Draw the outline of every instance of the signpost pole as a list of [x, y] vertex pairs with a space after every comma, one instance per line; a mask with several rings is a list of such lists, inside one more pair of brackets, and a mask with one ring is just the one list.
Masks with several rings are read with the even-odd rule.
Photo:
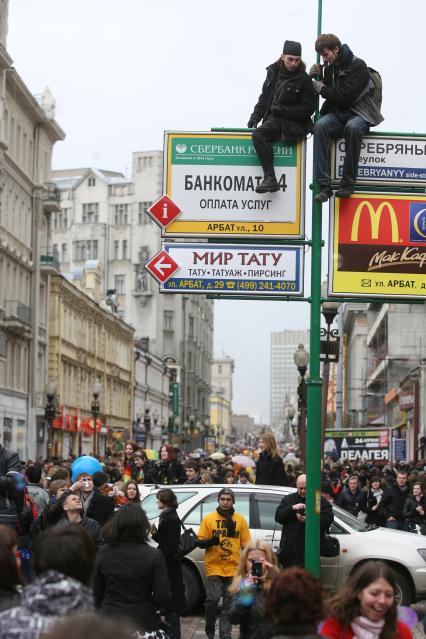
[[[307, 406], [306, 469], [307, 480], [306, 503], [305, 558], [305, 568], [319, 578], [320, 570], [320, 510], [321, 458], [321, 425], [319, 419], [321, 415], [322, 398], [321, 394], [322, 380], [320, 374], [320, 340], [321, 306], [321, 257], [322, 235], [322, 205], [315, 202], [314, 196], [319, 192], [319, 185], [314, 181], [313, 188], [312, 223], [311, 286], [310, 325], [310, 360], [309, 375], [307, 381]], [[321, 35], [322, 23], [322, 0], [318, 0], [318, 15], [317, 34]], [[317, 105], [315, 120], [319, 118], [319, 110]], [[320, 57], [317, 53], [317, 63], [321, 62]]]

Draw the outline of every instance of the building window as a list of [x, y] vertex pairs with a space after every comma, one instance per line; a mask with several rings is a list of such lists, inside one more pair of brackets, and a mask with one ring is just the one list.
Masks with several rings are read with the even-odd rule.
[[63, 243], [62, 246], [62, 262], [66, 262], [68, 261], [67, 248], [67, 243]]
[[98, 223], [99, 203], [84, 203], [82, 206], [82, 222], [91, 224], [94, 223]]
[[85, 241], [77, 241], [73, 242], [74, 260], [79, 261], [85, 261], [90, 259], [94, 260], [98, 259], [98, 240], [87, 240]]
[[164, 310], [163, 315], [163, 330], [166, 331], [173, 331], [174, 329], [174, 311], [168, 310]]
[[123, 240], [122, 243], [122, 259], [124, 260], [128, 258], [127, 254], [128, 250], [128, 244], [127, 240]]
[[120, 241], [116, 240], [114, 242], [114, 259], [117, 260], [119, 259], [119, 242]]
[[89, 187], [93, 187], [96, 186], [96, 179], [93, 177], [89, 177], [88, 180], [88, 185]]
[[114, 224], [117, 226], [124, 225], [128, 225], [128, 210], [129, 204], [118, 204], [114, 206]]
[[194, 318], [191, 314], [189, 317], [189, 323], [188, 336], [190, 337], [194, 337]]
[[120, 274], [116, 274], [114, 280], [116, 294], [124, 294], [125, 292], [125, 275]]
[[147, 209], [151, 207], [152, 205], [152, 201], [146, 201], [142, 202], [138, 202], [138, 223], [139, 225], [147, 223], [151, 218], [146, 214]]

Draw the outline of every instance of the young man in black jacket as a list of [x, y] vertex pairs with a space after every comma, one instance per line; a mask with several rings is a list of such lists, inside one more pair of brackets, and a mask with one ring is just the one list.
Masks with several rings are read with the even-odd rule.
[[374, 98], [375, 86], [366, 63], [355, 56], [346, 44], [342, 44], [334, 34], [321, 34], [316, 41], [315, 48], [324, 61], [324, 69], [319, 65], [313, 65], [310, 71], [311, 76], [321, 78], [313, 81], [315, 92], [326, 100], [321, 109], [321, 116], [314, 127], [314, 179], [320, 184], [320, 190], [314, 199], [320, 203], [326, 202], [332, 194], [330, 183], [330, 150], [331, 140], [341, 137], [345, 138], [346, 154], [339, 188], [336, 192], [336, 197], [345, 198], [352, 194], [356, 180], [362, 140], [363, 136], [368, 133], [370, 126], [375, 126], [384, 120], [380, 112], [380, 106]]
[[256, 188], [256, 192], [261, 193], [278, 191], [281, 187], [276, 178], [274, 168], [273, 143], [278, 140], [294, 142], [304, 139], [313, 127], [311, 117], [315, 108], [315, 96], [310, 78], [305, 70], [305, 65], [301, 58], [301, 43], [287, 40], [284, 44], [283, 53], [279, 60], [267, 67], [267, 76], [262, 88], [262, 92], [248, 122], [248, 128], [256, 128], [259, 121], [263, 121], [262, 125], [253, 132], [253, 144], [262, 166], [264, 174], [263, 182]]
[[407, 483], [407, 472], [400, 471], [397, 475], [395, 485], [388, 486], [384, 491], [379, 507], [379, 512], [386, 518], [386, 527], [389, 528], [403, 530], [405, 529], [404, 518], [404, 505], [409, 495], [409, 491]]

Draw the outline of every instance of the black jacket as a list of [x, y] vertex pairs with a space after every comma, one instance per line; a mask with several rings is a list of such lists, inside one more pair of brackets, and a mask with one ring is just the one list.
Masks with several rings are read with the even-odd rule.
[[95, 488], [89, 505], [86, 511], [86, 516], [98, 522], [101, 527], [113, 516], [115, 507], [113, 498], [102, 494], [99, 490]]
[[[89, 518], [90, 517], [83, 516], [80, 523], [81, 527], [86, 529], [91, 536], [97, 547], [100, 542], [100, 526], [98, 522], [93, 519]], [[56, 525], [58, 526], [62, 526], [68, 523], [68, 519], [66, 516], [60, 520]]]
[[[410, 495], [405, 502], [403, 508], [403, 514], [406, 519], [410, 522], [417, 525], [421, 526], [426, 523], [426, 498], [424, 494], [419, 502], [414, 496]], [[416, 510], [418, 506], [422, 506], [423, 510], [425, 514], [422, 515]]]
[[186, 481], [186, 475], [184, 467], [179, 461], [175, 460], [164, 462], [160, 462], [157, 467], [157, 477], [158, 483], [166, 485], [179, 484], [184, 484]]
[[[365, 510], [367, 514], [366, 519], [366, 523], [378, 526], [384, 526], [385, 522], [384, 516], [380, 511], [380, 507], [375, 509], [373, 511], [373, 507], [377, 505], [377, 498], [374, 494], [373, 490], [369, 489], [366, 493]], [[378, 505], [380, 506], [380, 500]]]
[[182, 564], [181, 560], [176, 558], [176, 554], [178, 547], [181, 533], [183, 532], [179, 518], [174, 507], [161, 511], [157, 533], [152, 537], [158, 544], [159, 548], [163, 555], [165, 560], [172, 594], [172, 599], [166, 606], [167, 609], [176, 610], [183, 612], [185, 608], [185, 591], [182, 573]]
[[240, 639], [270, 639], [271, 635], [271, 630], [270, 626], [264, 618], [263, 613], [263, 594], [261, 590], [255, 592], [255, 597], [253, 603], [249, 606], [243, 605], [240, 601], [240, 593], [236, 592], [232, 597], [228, 605], [227, 614], [229, 620], [233, 625], [240, 624]]
[[16, 525], [18, 517], [17, 506], [14, 496], [14, 485], [12, 479], [5, 476], [12, 471], [20, 472], [21, 466], [18, 454], [5, 448], [0, 443], [0, 524]]
[[278, 456], [273, 457], [263, 452], [259, 456], [256, 466], [256, 484], [287, 486], [287, 476], [285, 472], [282, 458]]
[[302, 62], [299, 69], [292, 73], [285, 85], [278, 100], [279, 108], [271, 113], [275, 87], [279, 74], [280, 60], [267, 67], [267, 75], [257, 103], [250, 118], [257, 125], [261, 120], [265, 121], [271, 114], [280, 119], [282, 123], [284, 139], [290, 142], [304, 138], [313, 128], [311, 117], [315, 109], [316, 101], [311, 79], [305, 70], [305, 66]]
[[161, 552], [145, 543], [129, 542], [122, 542], [115, 545], [107, 544], [101, 547], [97, 555], [94, 585], [94, 592], [95, 604], [105, 615], [124, 618], [134, 624], [139, 631], [152, 631], [160, 629], [160, 621], [155, 611], [163, 606], [168, 602], [171, 595], [166, 566], [164, 558]]
[[365, 493], [358, 488], [355, 493], [352, 493], [348, 487], [345, 487], [341, 493], [338, 496], [336, 500], [336, 504], [342, 508], [356, 517], [360, 511], [365, 511], [366, 505], [366, 500]]
[[408, 487], [405, 485], [405, 490], [401, 491], [397, 484], [386, 487], [380, 503], [379, 510], [385, 519], [387, 519], [392, 516], [399, 521], [403, 521], [404, 518], [403, 509], [405, 502], [409, 495]]
[[[296, 516], [296, 512], [292, 508], [296, 504], [305, 502], [305, 498], [300, 496], [297, 491], [284, 497], [277, 509], [275, 515], [275, 521], [283, 525], [280, 544], [280, 554], [282, 562], [286, 567], [293, 565], [304, 566], [305, 524], [299, 521]], [[334, 517], [331, 503], [321, 496], [320, 509], [321, 509], [320, 518], [320, 534], [322, 538], [328, 532]]]

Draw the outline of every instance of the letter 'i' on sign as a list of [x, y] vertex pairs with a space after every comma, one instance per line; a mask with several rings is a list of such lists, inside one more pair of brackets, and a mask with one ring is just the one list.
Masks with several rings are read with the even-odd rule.
[[160, 198], [147, 209], [147, 214], [160, 226], [164, 228], [173, 222], [180, 214], [182, 210], [166, 195], [164, 195]]

